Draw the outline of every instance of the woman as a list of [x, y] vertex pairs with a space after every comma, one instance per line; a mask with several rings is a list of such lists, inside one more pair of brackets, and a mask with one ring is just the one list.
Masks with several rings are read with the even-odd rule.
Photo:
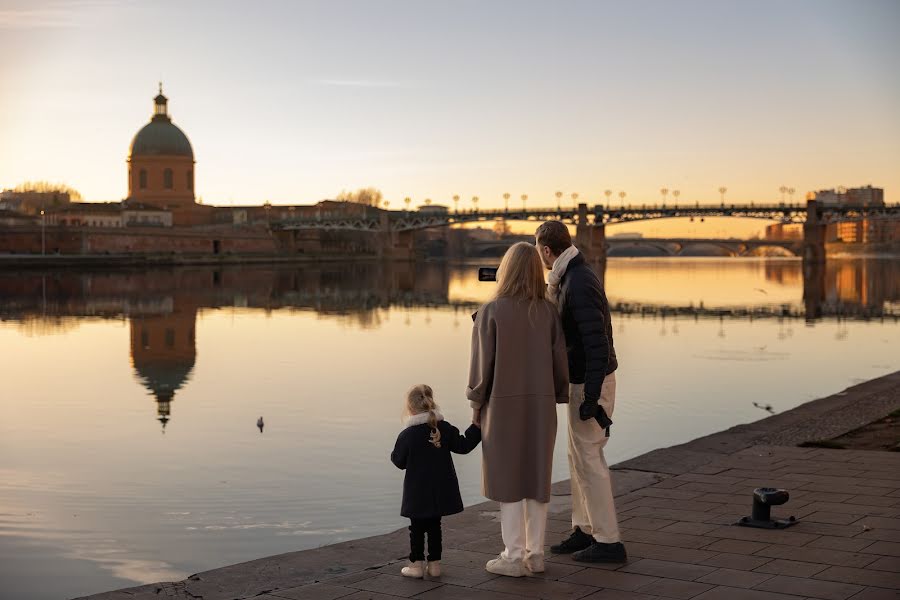
[[556, 308], [546, 300], [542, 264], [537, 249], [528, 243], [517, 243], [508, 250], [499, 267], [496, 294], [477, 312], [473, 330], [470, 371], [467, 395], [473, 409], [473, 422], [482, 426], [483, 460], [483, 495], [501, 503], [501, 530], [505, 549], [498, 558], [487, 562], [486, 569], [492, 573], [516, 577], [544, 570], [543, 549], [551, 482], [552, 457], [557, 427], [555, 403], [568, 403], [568, 368], [564, 336]]

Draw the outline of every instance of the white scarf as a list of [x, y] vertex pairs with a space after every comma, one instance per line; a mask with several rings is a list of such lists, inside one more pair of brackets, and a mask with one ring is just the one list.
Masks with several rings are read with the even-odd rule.
[[[407, 417], [404, 424], [404, 429], [410, 427], [427, 423], [429, 420], [429, 412], [428, 411]], [[435, 410], [434, 413], [437, 421], [443, 421], [443, 416], [439, 410]]]
[[558, 300], [560, 282], [566, 271], [569, 263], [573, 258], [579, 254], [578, 249], [573, 245], [568, 248], [556, 259], [548, 276], [546, 298], [550, 301], [556, 304]]

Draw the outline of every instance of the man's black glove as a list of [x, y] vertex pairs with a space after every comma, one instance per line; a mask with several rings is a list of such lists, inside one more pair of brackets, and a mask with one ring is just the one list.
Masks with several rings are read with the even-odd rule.
[[599, 408], [598, 400], [591, 400], [585, 399], [579, 407], [579, 413], [581, 421], [586, 421], [597, 417], [599, 411], [603, 409]]
[[579, 414], [582, 421], [586, 421], [592, 418], [596, 419], [601, 428], [606, 431], [606, 436], [609, 437], [609, 431], [613, 422], [608, 415], [603, 407], [599, 405], [598, 400], [584, 400], [579, 409]]

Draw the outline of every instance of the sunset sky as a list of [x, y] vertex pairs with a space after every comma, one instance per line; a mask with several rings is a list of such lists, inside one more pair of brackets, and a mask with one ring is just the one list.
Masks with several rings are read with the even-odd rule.
[[312, 203], [347, 189], [374, 185], [398, 208], [404, 196], [446, 202], [452, 194], [481, 197], [480, 207], [502, 206], [501, 193], [530, 194], [530, 205], [552, 205], [554, 190], [577, 191], [588, 203], [601, 199], [603, 189], [626, 190], [629, 202], [656, 202], [661, 187], [682, 190], [682, 201], [718, 202], [717, 187], [727, 185], [729, 201], [773, 201], [783, 184], [797, 188], [797, 200], [813, 189], [870, 184], [885, 187], [887, 201], [896, 203], [900, 182], [900, 3], [895, 0], [757, 2], [705, 1], [462, 1], [152, 2], [0, 0], [0, 189], [29, 180], [59, 180], [79, 190], [87, 200], [119, 200], [127, 194], [125, 160], [132, 135], [149, 120], [158, 80], [162, 80], [173, 120], [191, 138], [197, 162], [197, 193], [208, 203]]

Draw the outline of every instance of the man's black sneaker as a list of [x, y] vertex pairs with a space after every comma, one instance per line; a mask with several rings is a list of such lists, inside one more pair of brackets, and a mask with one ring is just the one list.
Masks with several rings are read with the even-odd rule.
[[557, 545], [551, 546], [550, 551], [554, 554], [569, 554], [589, 548], [594, 541], [593, 537], [583, 532], [577, 526], [571, 535], [565, 540]]
[[620, 542], [611, 544], [595, 542], [588, 547], [575, 553], [573, 556], [574, 561], [593, 563], [624, 563], [628, 560], [624, 545]]

